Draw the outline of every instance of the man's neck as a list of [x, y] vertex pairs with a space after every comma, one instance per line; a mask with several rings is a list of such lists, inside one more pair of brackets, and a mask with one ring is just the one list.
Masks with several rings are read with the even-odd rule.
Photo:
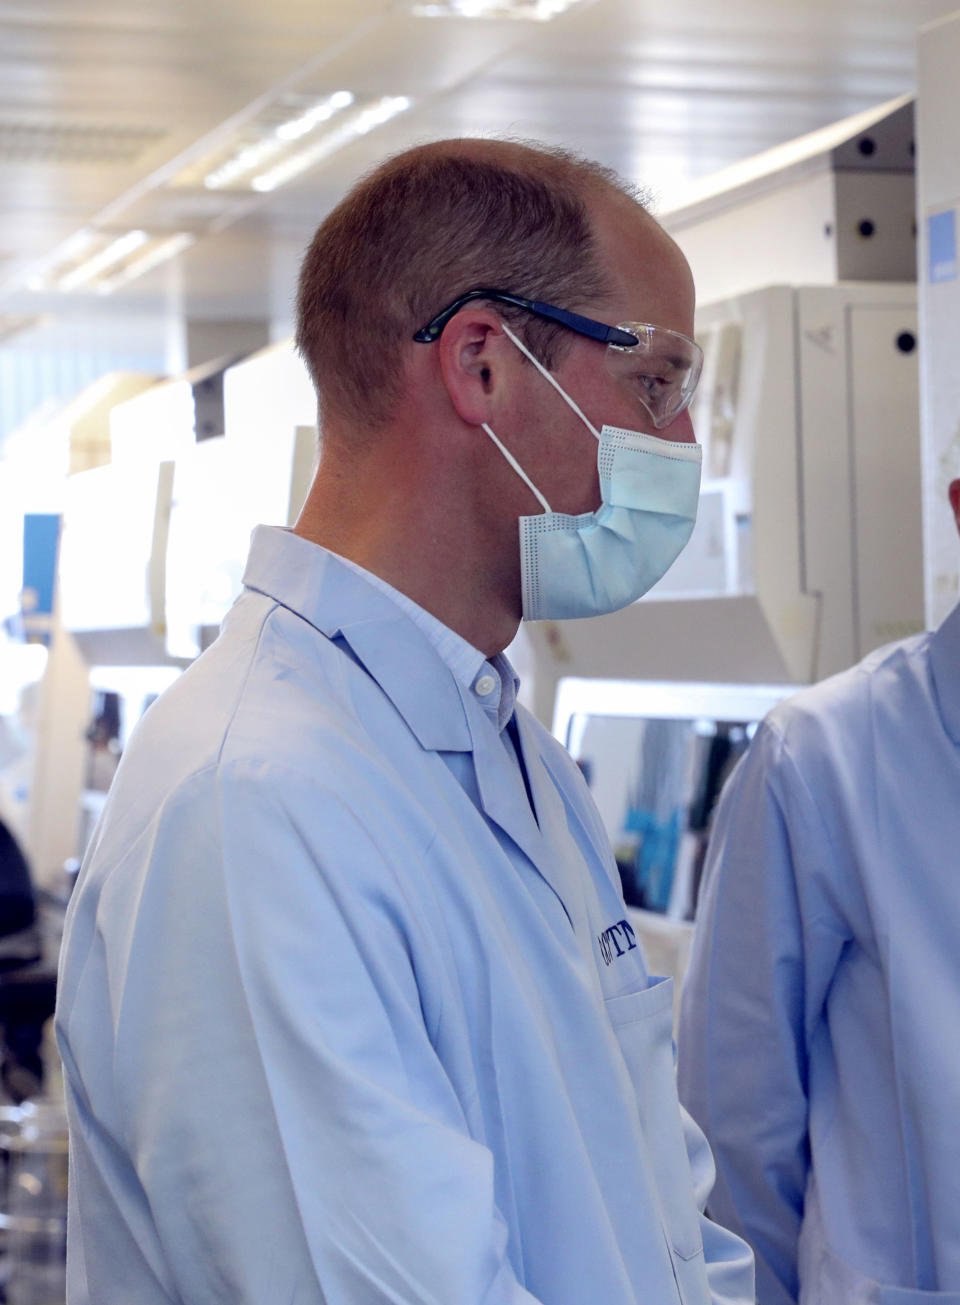
[[342, 477], [318, 474], [294, 530], [299, 536], [325, 547], [383, 579], [489, 657], [503, 650], [513, 639], [519, 624], [518, 561], [501, 542], [484, 537], [467, 514], [444, 510], [442, 493], [411, 503], [404, 483], [373, 483], [365, 476], [362, 501], [354, 494], [345, 494]]

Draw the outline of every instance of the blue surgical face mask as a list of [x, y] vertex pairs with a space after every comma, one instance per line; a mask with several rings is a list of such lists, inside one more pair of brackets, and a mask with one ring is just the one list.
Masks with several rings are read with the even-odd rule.
[[697, 514], [702, 451], [696, 443], [669, 441], [640, 432], [604, 425], [599, 433], [564, 390], [505, 324], [504, 332], [546, 378], [597, 439], [601, 505], [596, 511], [576, 515], [554, 512], [547, 501], [487, 424], [483, 428], [543, 506], [543, 514], [519, 518], [523, 616], [524, 620], [565, 619], [607, 614], [630, 604], [646, 592], [667, 572], [689, 539]]

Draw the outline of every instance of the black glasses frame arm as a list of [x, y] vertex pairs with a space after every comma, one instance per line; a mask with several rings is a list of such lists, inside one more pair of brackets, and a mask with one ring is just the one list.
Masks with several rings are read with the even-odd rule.
[[414, 342], [432, 343], [439, 337], [449, 320], [464, 306], [471, 301], [486, 299], [520, 308], [570, 329], [579, 334], [605, 344], [632, 347], [639, 343], [638, 338], [631, 333], [541, 301], [533, 301], [508, 293], [490, 289], [478, 289], [463, 294], [422, 328], [413, 335]]

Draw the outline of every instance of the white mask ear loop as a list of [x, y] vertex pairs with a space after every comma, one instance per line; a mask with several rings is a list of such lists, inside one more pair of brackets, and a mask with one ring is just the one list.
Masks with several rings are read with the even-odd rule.
[[602, 434], [595, 428], [576, 403], [563, 389], [552, 375], [502, 320], [501, 322], [504, 332], [507, 336], [520, 350], [561, 396], [568, 405], [583, 422], [599, 442]]
[[[555, 379], [505, 323], [501, 322], [505, 334], [518, 348], [547, 380], [582, 421], [599, 442], [601, 438], [601, 434], [586, 417], [572, 398], [566, 393]], [[481, 423], [481, 427], [498, 448], [507, 461], [532, 492], [546, 513], [551, 513], [552, 509], [545, 497], [536, 487], [513, 456], [494, 433], [487, 423]]]
[[513, 456], [495, 434], [487, 423], [482, 423], [482, 428], [499, 449], [506, 460], [525, 483], [537, 499], [547, 514], [553, 511], [544, 496], [536, 487]]

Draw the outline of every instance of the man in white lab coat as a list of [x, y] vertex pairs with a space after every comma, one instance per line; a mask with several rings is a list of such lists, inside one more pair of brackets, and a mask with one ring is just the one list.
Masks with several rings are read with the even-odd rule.
[[295, 531], [257, 530], [240, 596], [217, 642], [147, 714], [127, 752], [72, 900], [63, 954], [58, 1022], [71, 1124], [69, 1302], [102, 1305], [365, 1305], [383, 1302], [440, 1305], [743, 1305], [752, 1300], [752, 1257], [743, 1243], [699, 1214], [713, 1175], [708, 1149], [676, 1100], [670, 983], [650, 978], [626, 916], [612, 855], [581, 775], [563, 750], [516, 701], [517, 681], [503, 652], [525, 617], [588, 615], [625, 605], [657, 579], [690, 535], [700, 467], [687, 412], [701, 362], [692, 334], [693, 286], [680, 251], [602, 168], [514, 144], [462, 140], [423, 147], [385, 164], [351, 193], [320, 227], [302, 269], [297, 340], [317, 385], [323, 422], [319, 471]]
[[[684, 989], [679, 1062], [681, 1098], [708, 1134], [719, 1169], [710, 1212], [753, 1243], [760, 1305], [924, 1305], [960, 1305], [960, 809], [960, 605], [935, 631], [880, 649], [852, 668], [775, 707], [724, 791], [715, 818], [692, 958]], [[960, 479], [950, 485], [950, 502], [960, 530]]]

